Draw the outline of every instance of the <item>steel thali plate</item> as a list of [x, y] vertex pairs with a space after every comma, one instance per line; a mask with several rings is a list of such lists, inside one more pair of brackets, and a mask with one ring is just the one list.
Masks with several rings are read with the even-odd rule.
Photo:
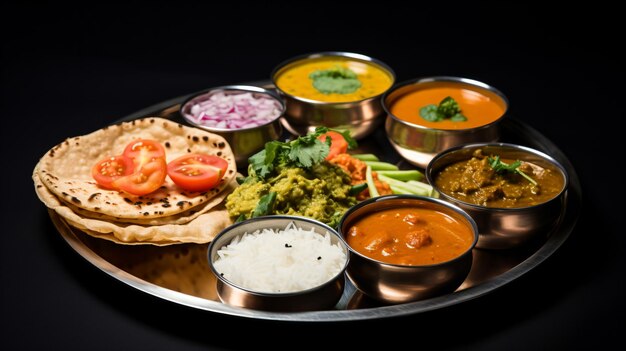
[[[178, 304], [215, 313], [256, 319], [311, 322], [324, 321], [345, 321], [384, 318], [422, 313], [461, 303], [485, 295], [514, 280], [536, 267], [556, 251], [570, 235], [576, 223], [582, 204], [580, 182], [572, 165], [560, 149], [543, 135], [520, 120], [508, 115], [501, 123], [501, 140], [531, 147], [551, 155], [565, 167], [570, 177], [570, 183], [563, 201], [561, 216], [553, 230], [520, 248], [505, 250], [489, 250], [473, 249], [473, 264], [469, 275], [462, 285], [453, 293], [416, 302], [394, 305], [381, 305], [361, 293], [346, 278], [346, 288], [339, 303], [331, 310], [290, 313], [266, 312], [235, 307], [221, 303], [216, 293], [216, 279], [210, 270], [206, 259], [207, 245], [185, 244], [162, 247], [143, 245], [121, 245], [92, 237], [69, 225], [53, 211], [48, 211], [53, 223], [61, 235], [76, 252], [92, 264], [118, 280], [138, 290]], [[380, 129], [360, 142], [359, 152], [372, 152], [385, 161], [398, 164], [402, 168], [412, 167], [393, 150], [386, 137], [384, 130]], [[182, 96], [152, 106], [127, 116], [118, 122], [150, 116], [158, 116], [186, 124], [178, 113], [179, 105], [189, 96]]]

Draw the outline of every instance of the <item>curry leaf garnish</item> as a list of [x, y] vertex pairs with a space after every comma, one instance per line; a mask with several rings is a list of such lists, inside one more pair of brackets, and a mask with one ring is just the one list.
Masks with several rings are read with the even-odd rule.
[[447, 96], [440, 102], [438, 106], [433, 104], [427, 105], [421, 108], [419, 112], [421, 117], [428, 121], [434, 122], [438, 122], [443, 120], [447, 118], [454, 122], [460, 122], [465, 121], [468, 119], [461, 113], [461, 109], [457, 102], [451, 97]]
[[498, 173], [503, 173], [508, 172], [513, 173], [517, 173], [526, 179], [534, 185], [537, 185], [537, 182], [518, 168], [521, 166], [521, 161], [517, 160], [510, 164], [505, 163], [500, 160], [500, 156], [496, 156], [494, 157], [488, 157], [487, 160], [494, 171]]
[[273, 141], [266, 143], [265, 148], [248, 159], [250, 165], [248, 173], [252, 173], [262, 179], [269, 177], [274, 172], [277, 167], [289, 167], [310, 168], [314, 165], [323, 162], [329, 153], [331, 143], [331, 139], [327, 138], [325, 142], [318, 139], [319, 136], [331, 130], [342, 134], [351, 148], [356, 147], [356, 141], [350, 136], [348, 132], [343, 132], [323, 127], [317, 127], [314, 132], [298, 138], [294, 140], [285, 142]]

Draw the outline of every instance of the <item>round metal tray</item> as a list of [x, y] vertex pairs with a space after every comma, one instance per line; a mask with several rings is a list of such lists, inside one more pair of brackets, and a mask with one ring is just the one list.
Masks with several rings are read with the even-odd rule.
[[[570, 183], [564, 200], [560, 219], [552, 231], [520, 248], [494, 251], [475, 249], [472, 270], [462, 285], [453, 293], [412, 303], [385, 306], [370, 299], [361, 293], [346, 279], [346, 288], [340, 301], [332, 310], [292, 313], [266, 312], [235, 307], [221, 303], [216, 294], [216, 280], [206, 262], [207, 245], [186, 244], [161, 247], [141, 245], [119, 245], [105, 240], [94, 238], [69, 225], [53, 211], [48, 211], [56, 228], [71, 247], [88, 261], [106, 273], [126, 284], [144, 292], [175, 303], [216, 313], [258, 319], [289, 321], [344, 321], [382, 318], [415, 314], [461, 303], [486, 294], [516, 279], [540, 264], [556, 251], [569, 236], [576, 223], [581, 207], [581, 187], [577, 174], [568, 159], [553, 143], [531, 127], [509, 115], [501, 124], [502, 140], [535, 148], [552, 156], [560, 162], [569, 173]], [[379, 130], [360, 142], [359, 152], [372, 152], [388, 162], [397, 163], [402, 169], [411, 167], [393, 149], [386, 138], [384, 130]], [[189, 96], [182, 96], [152, 106], [125, 117], [118, 122], [149, 116], [157, 116], [185, 123], [178, 113], [179, 105]]]

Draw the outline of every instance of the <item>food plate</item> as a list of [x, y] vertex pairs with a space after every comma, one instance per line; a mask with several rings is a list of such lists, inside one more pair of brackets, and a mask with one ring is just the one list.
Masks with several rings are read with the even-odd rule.
[[[175, 303], [220, 314], [259, 319], [289, 321], [345, 321], [383, 318], [421, 313], [457, 304], [486, 294], [516, 279], [537, 266], [557, 250], [569, 236], [576, 223], [581, 207], [581, 187], [576, 173], [568, 159], [552, 142], [531, 127], [510, 115], [501, 122], [501, 140], [528, 146], [544, 152], [552, 156], [564, 166], [569, 174], [570, 182], [558, 223], [551, 231], [519, 248], [506, 250], [488, 250], [474, 249], [473, 265], [468, 277], [454, 293], [416, 302], [394, 305], [383, 305], [362, 294], [347, 280], [345, 290], [338, 304], [331, 310], [291, 313], [266, 312], [235, 307], [221, 303], [216, 292], [216, 279], [209, 268], [207, 260], [207, 244], [184, 244], [161, 247], [138, 245], [121, 245], [92, 237], [69, 225], [53, 211], [48, 211], [55, 226], [62, 236], [74, 250], [88, 261], [106, 273], [126, 284], [144, 292]], [[412, 168], [397, 154], [387, 140], [384, 130], [380, 129], [359, 142], [358, 152], [374, 153], [387, 162], [395, 163], [401, 168]], [[127, 116], [118, 122], [133, 120], [148, 116], [157, 116], [186, 124], [178, 112], [180, 105], [189, 96], [182, 96], [152, 106]], [[267, 86], [266, 81], [255, 84]]]

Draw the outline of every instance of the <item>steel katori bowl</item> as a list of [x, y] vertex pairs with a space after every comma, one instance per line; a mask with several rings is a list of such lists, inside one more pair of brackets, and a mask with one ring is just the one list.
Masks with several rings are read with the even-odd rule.
[[[547, 235], [558, 222], [563, 208], [569, 180], [567, 171], [557, 160], [546, 154], [528, 147], [513, 144], [501, 143], [477, 143], [464, 145], [449, 149], [437, 155], [428, 165], [426, 169], [426, 176], [428, 181], [439, 193], [442, 199], [454, 204], [468, 213], [474, 220], [478, 226], [479, 236], [477, 247], [487, 249], [505, 249], [519, 246], [540, 235]], [[436, 178], [439, 172], [449, 165], [458, 162], [470, 159], [477, 149], [481, 149], [484, 155], [498, 155], [502, 158], [525, 161], [561, 174], [563, 178], [563, 187], [556, 196], [542, 203], [533, 206], [514, 208], [496, 208], [479, 205], [462, 201], [442, 191], [436, 184]]]
[[[265, 89], [260, 87], [243, 85], [227, 85], [208, 89], [193, 95], [181, 104], [180, 111], [181, 116], [189, 123], [194, 126], [219, 135], [225, 138], [233, 151], [238, 168], [242, 169], [246, 169], [249, 157], [264, 148], [266, 142], [279, 139], [282, 133], [282, 127], [279, 119], [284, 115], [285, 108], [284, 101], [272, 90]], [[191, 111], [192, 106], [207, 100], [213, 95], [220, 92], [228, 95], [233, 94], [250, 93], [255, 97], [263, 96], [275, 100], [276, 105], [280, 112], [275, 118], [265, 123], [251, 128], [231, 129], [205, 125], [193, 118]]]
[[324, 126], [344, 130], [348, 130], [355, 139], [362, 139], [374, 131], [384, 121], [384, 112], [380, 98], [384, 92], [357, 101], [337, 102], [327, 102], [314, 100], [294, 95], [280, 88], [277, 84], [277, 78], [287, 70], [305, 61], [323, 58], [330, 58], [347, 59], [372, 65], [386, 72], [391, 79], [391, 83], [387, 90], [393, 86], [395, 79], [395, 73], [390, 67], [381, 61], [365, 55], [354, 53], [334, 51], [330, 51], [298, 56], [283, 62], [276, 67], [271, 74], [272, 82], [285, 101], [286, 107], [286, 112], [283, 120], [286, 128], [293, 134], [302, 135], [309, 133], [319, 126]]
[[[284, 312], [315, 311], [332, 309], [340, 299], [345, 286], [345, 280], [344, 273], [350, 259], [348, 247], [336, 231], [325, 224], [315, 220], [297, 216], [273, 215], [253, 218], [230, 226], [218, 234], [210, 244], [208, 250], [208, 260], [210, 268], [217, 278], [217, 293], [222, 302], [235, 306], [267, 311]], [[340, 246], [345, 255], [345, 262], [340, 272], [326, 282], [318, 286], [302, 291], [283, 293], [269, 293], [255, 291], [238, 285], [223, 277], [216, 269], [214, 265], [218, 250], [227, 245], [236, 237], [247, 233], [251, 233], [266, 228], [270, 228], [275, 230], [284, 229], [292, 222], [298, 227], [307, 230], [313, 230], [320, 235], [331, 234], [331, 244]]]
[[[499, 123], [506, 115], [509, 103], [505, 95], [497, 89], [485, 83], [467, 78], [444, 76], [435, 76], [410, 80], [397, 85], [382, 96], [383, 107], [387, 114], [385, 125], [387, 136], [391, 144], [398, 153], [409, 162], [424, 169], [433, 157], [440, 152], [455, 146], [468, 143], [483, 142], [496, 142], [499, 138]], [[504, 107], [504, 111], [500, 117], [491, 123], [471, 128], [461, 129], [440, 129], [428, 127], [406, 121], [394, 115], [391, 111], [393, 104], [399, 99], [407, 94], [421, 89], [425, 89], [442, 83], [456, 85], [460, 88], [470, 90], [485, 91], [494, 95]], [[416, 112], [421, 106], [415, 106]]]
[[441, 263], [426, 265], [403, 265], [386, 263], [369, 257], [357, 251], [350, 247], [351, 255], [346, 274], [357, 289], [372, 298], [387, 303], [403, 303], [425, 299], [453, 292], [461, 285], [468, 275], [472, 266], [473, 256], [472, 251], [478, 239], [478, 234], [476, 225], [472, 218], [460, 208], [447, 202], [434, 198], [411, 195], [387, 195], [366, 200], [354, 206], [345, 213], [338, 226], [339, 233], [345, 239], [352, 225], [362, 217], [382, 210], [405, 207], [417, 207], [439, 211], [465, 224], [471, 231], [473, 235], [473, 241], [466, 251], [455, 258]]

